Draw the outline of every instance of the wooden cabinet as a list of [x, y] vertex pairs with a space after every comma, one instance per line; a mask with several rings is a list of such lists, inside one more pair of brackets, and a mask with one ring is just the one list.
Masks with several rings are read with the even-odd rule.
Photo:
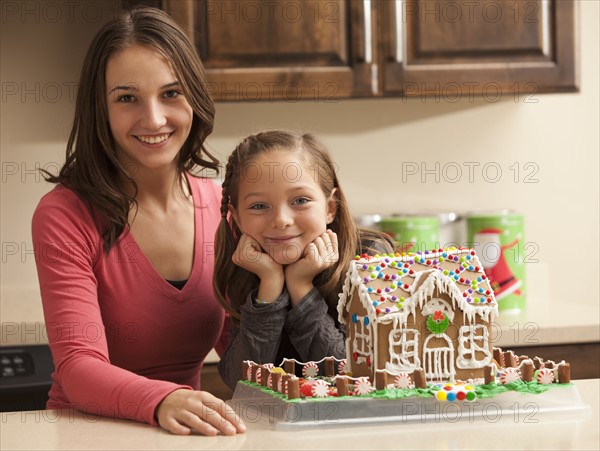
[[576, 62], [575, 17], [576, 2], [569, 0], [494, 0], [460, 1], [409, 0], [381, 2], [381, 35], [383, 59], [382, 81], [384, 94], [421, 95], [425, 94], [442, 95], [448, 98], [480, 94], [493, 99], [503, 94], [530, 95], [539, 92], [577, 91]]
[[152, 0], [141, 3], [157, 3], [183, 25], [196, 45], [206, 68], [212, 94], [216, 100], [229, 101], [309, 100], [322, 101], [352, 97], [413, 96], [443, 96], [448, 99], [479, 95], [495, 100], [504, 94], [531, 95], [535, 93], [577, 91], [576, 2], [569, 0], [188, 0]]
[[290, 101], [303, 100], [325, 101], [345, 97], [374, 95], [377, 84], [372, 71], [375, 59], [372, 42], [366, 42], [365, 30], [371, 30], [375, 9], [371, 2], [336, 0], [319, 1], [311, 0], [252, 0], [182, 1], [162, 1], [163, 8], [188, 30], [198, 49], [207, 72], [210, 90], [215, 99], [225, 101], [254, 101], [282, 99]]

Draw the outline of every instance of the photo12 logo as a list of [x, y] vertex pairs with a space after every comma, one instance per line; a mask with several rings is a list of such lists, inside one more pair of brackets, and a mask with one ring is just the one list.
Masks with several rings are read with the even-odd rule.
[[535, 162], [515, 162], [504, 168], [500, 163], [492, 161], [483, 163], [470, 161], [464, 162], [449, 161], [445, 162], [427, 162], [403, 161], [401, 165], [401, 175], [402, 183], [418, 180], [422, 183], [428, 183], [432, 182], [439, 183], [443, 182], [453, 184], [464, 181], [471, 183], [476, 183], [482, 181], [489, 183], [499, 183], [508, 173], [514, 183], [539, 183], [537, 176], [540, 170], [539, 165]]
[[86, 23], [91, 24], [98, 23], [110, 16], [115, 16], [122, 12], [124, 2], [117, 0], [85, 1], [49, 1], [45, 0], [33, 1], [29, 0], [15, 1], [3, 1], [1, 3], [1, 22], [4, 24], [8, 23], [31, 24], [69, 24]]
[[334, 1], [301, 0], [293, 1], [263, 0], [235, 0], [226, 2], [221, 0], [208, 0], [206, 4], [206, 13], [210, 20], [216, 19], [222, 23], [227, 22], [253, 24], [257, 23], [268, 24], [276, 23], [289, 24], [302, 22], [307, 23], [338, 23], [340, 15], [340, 2]]

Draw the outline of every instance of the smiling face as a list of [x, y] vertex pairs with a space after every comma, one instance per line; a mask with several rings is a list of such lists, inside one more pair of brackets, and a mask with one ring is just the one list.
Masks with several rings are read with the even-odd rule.
[[328, 199], [315, 179], [315, 171], [310, 171], [310, 164], [302, 159], [296, 151], [278, 150], [261, 154], [242, 170], [240, 176], [237, 208], [229, 208], [240, 230], [255, 239], [268, 254], [278, 263], [284, 265], [293, 263], [301, 257], [308, 244], [327, 230], [327, 225], [334, 220], [336, 208], [334, 192]]
[[108, 61], [106, 71], [107, 107], [111, 131], [117, 147], [117, 156], [122, 165], [128, 169], [130, 173], [138, 171], [175, 169], [177, 165], [176, 157], [190, 133], [193, 117], [193, 110], [183, 95], [179, 82], [167, 60], [158, 52], [148, 46], [134, 45], [112, 55]]

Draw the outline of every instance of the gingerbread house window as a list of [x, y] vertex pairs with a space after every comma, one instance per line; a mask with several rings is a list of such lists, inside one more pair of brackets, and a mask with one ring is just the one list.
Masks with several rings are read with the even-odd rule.
[[358, 318], [354, 317], [353, 321], [355, 325], [355, 338], [354, 349], [358, 356], [357, 363], [361, 363], [365, 362], [367, 357], [370, 356], [371, 350], [371, 337], [368, 317], [364, 317], [362, 321]]
[[392, 367], [400, 371], [411, 371], [421, 366], [418, 354], [418, 348], [419, 332], [414, 329], [403, 329], [402, 331], [396, 330], [392, 330], [389, 335], [389, 344], [390, 362]]
[[488, 335], [488, 330], [486, 326], [482, 325], [467, 325], [461, 327], [459, 331], [459, 344], [458, 351], [457, 366], [462, 369], [477, 368], [481, 368], [490, 363], [493, 358], [489, 350]]

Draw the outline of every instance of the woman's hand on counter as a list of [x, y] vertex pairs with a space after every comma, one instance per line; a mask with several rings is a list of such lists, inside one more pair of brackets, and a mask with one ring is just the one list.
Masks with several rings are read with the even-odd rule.
[[185, 389], [178, 389], [167, 395], [157, 407], [156, 414], [160, 426], [171, 433], [178, 435], [188, 435], [194, 430], [203, 435], [215, 435], [219, 433], [226, 435], [232, 435], [245, 432], [246, 426], [230, 406], [208, 392]]

